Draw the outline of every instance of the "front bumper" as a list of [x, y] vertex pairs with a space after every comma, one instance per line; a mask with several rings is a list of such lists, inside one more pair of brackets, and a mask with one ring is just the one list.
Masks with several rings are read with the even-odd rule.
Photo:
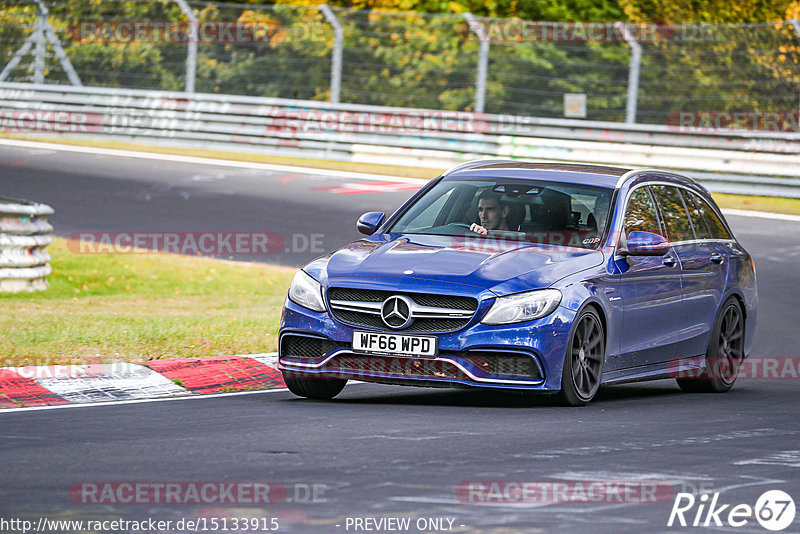
[[[438, 356], [433, 359], [359, 354], [352, 350], [353, 331], [370, 329], [351, 326], [333, 318], [328, 312], [313, 312], [287, 299], [283, 311], [279, 335], [279, 368], [287, 375], [333, 377], [405, 385], [435, 387], [476, 387], [557, 392], [561, 387], [561, 375], [570, 328], [576, 312], [560, 306], [553, 313], [542, 319], [512, 325], [492, 326], [478, 323], [490, 303], [482, 303], [472, 320], [461, 330], [445, 333], [425, 333], [419, 335], [435, 335], [438, 339]], [[312, 340], [302, 346], [315, 347], [289, 351], [291, 341], [296, 344], [306, 338]]]

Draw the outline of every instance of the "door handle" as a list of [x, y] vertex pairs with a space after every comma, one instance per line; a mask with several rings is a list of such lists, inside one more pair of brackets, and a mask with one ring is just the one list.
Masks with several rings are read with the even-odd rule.
[[723, 263], [724, 259], [723, 255], [716, 253], [715, 253], [710, 256], [710, 260], [714, 263], [719, 264]]
[[662, 262], [665, 266], [670, 267], [674, 267], [677, 263], [676, 259], [674, 257], [670, 256], [665, 256], [662, 258]]

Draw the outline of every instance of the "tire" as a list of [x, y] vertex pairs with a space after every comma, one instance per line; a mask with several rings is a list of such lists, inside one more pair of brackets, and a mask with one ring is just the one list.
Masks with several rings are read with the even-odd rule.
[[603, 326], [598, 313], [590, 307], [584, 310], [575, 321], [566, 352], [562, 373], [561, 390], [558, 395], [558, 399], [562, 404], [570, 406], [580, 406], [588, 404], [594, 397], [598, 391], [601, 380], [605, 356], [605, 336]]
[[715, 322], [706, 356], [706, 368], [696, 377], [675, 378], [681, 390], [691, 393], [721, 393], [730, 390], [736, 380], [741, 363], [744, 357], [744, 344], [745, 320], [740, 306], [737, 300], [732, 297], [727, 300], [721, 309]]
[[330, 400], [340, 393], [347, 383], [347, 379], [326, 378], [315, 376], [303, 376], [299, 373], [291, 373], [283, 372], [283, 379], [289, 391], [298, 396], [318, 400]]

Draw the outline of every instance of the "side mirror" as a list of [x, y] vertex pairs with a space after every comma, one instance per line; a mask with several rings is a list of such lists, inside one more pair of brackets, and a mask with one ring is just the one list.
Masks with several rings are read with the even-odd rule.
[[663, 236], [649, 232], [633, 231], [627, 238], [627, 250], [622, 252], [628, 255], [637, 256], [662, 256], [668, 252], [669, 248], [669, 241]]
[[359, 232], [366, 235], [371, 235], [375, 232], [382, 222], [385, 216], [384, 212], [367, 212], [360, 216], [356, 224], [356, 227]]

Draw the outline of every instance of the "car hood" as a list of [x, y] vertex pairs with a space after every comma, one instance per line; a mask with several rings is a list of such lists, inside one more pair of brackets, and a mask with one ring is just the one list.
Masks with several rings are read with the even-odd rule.
[[475, 292], [488, 290], [498, 295], [505, 295], [527, 290], [545, 288], [567, 275], [602, 264], [603, 252], [570, 247], [533, 244], [479, 237], [382, 234], [373, 236], [350, 244], [306, 266], [305, 270], [325, 285], [363, 281], [374, 283], [382, 280], [399, 289], [399, 278], [417, 286], [423, 281], [433, 281], [472, 287]]

